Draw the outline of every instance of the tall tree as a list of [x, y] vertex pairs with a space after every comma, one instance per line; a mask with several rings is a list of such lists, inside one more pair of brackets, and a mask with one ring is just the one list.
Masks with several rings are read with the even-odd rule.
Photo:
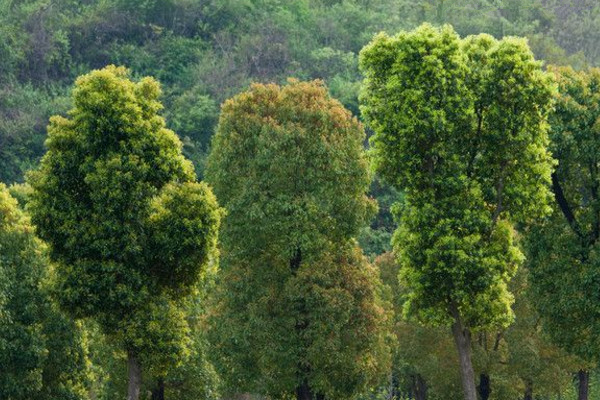
[[387, 324], [391, 321], [384, 303], [379, 296], [380, 284], [378, 276], [362, 254], [354, 238], [375, 205], [365, 195], [369, 182], [366, 160], [362, 152], [363, 128], [338, 101], [330, 98], [325, 87], [318, 81], [304, 83], [292, 80], [285, 86], [255, 84], [249, 89], [224, 103], [207, 168], [207, 177], [227, 212], [223, 225], [220, 291], [214, 312], [215, 328], [211, 336], [220, 355], [217, 366], [230, 388], [280, 397], [295, 395], [298, 400], [352, 398], [386, 370], [390, 362]]
[[400, 223], [393, 242], [401, 265], [401, 277], [410, 290], [404, 309], [428, 321], [451, 325], [459, 356], [465, 400], [476, 400], [476, 390], [471, 358], [471, 334], [473, 330], [510, 324], [512, 296], [506, 285], [524, 259], [515, 238], [514, 223], [548, 212], [551, 158], [547, 150], [547, 117], [553, 94], [550, 78], [541, 70], [524, 40], [513, 38], [498, 41], [488, 35], [471, 36], [462, 41], [449, 25], [439, 29], [425, 25], [413, 31], [400, 33], [393, 38], [381, 33], [361, 53], [361, 67], [366, 76], [362, 98], [364, 114], [375, 133], [372, 142], [375, 167], [382, 176], [407, 194], [399, 216]]
[[[559, 87], [555, 110], [551, 116], [551, 149], [559, 164], [552, 176], [552, 188], [555, 196], [554, 213], [533, 229], [529, 236], [530, 266], [536, 306], [542, 316], [548, 332], [556, 343], [594, 365], [598, 362], [597, 350], [600, 343], [599, 325], [595, 322], [600, 315], [600, 301], [593, 295], [600, 271], [597, 253], [600, 241], [600, 141], [598, 137], [600, 112], [600, 70], [594, 69], [577, 72], [570, 68], [551, 68]], [[580, 399], [588, 399], [588, 372], [584, 369], [578, 373]]]
[[74, 107], [67, 118], [56, 116], [50, 119], [48, 149], [38, 170], [31, 174], [30, 181], [34, 190], [31, 195], [30, 210], [39, 235], [50, 244], [50, 254], [57, 267], [57, 291], [61, 305], [78, 318], [90, 317], [97, 321], [106, 333], [119, 340], [128, 354], [129, 378], [128, 399], [138, 400], [143, 365], [158, 374], [175, 363], [185, 351], [187, 326], [179, 300], [189, 293], [210, 267], [210, 259], [216, 244], [220, 213], [214, 196], [204, 183], [196, 183], [192, 165], [181, 155], [181, 144], [173, 132], [165, 128], [165, 121], [158, 113], [161, 108], [159, 84], [150, 77], [136, 82], [130, 81], [126, 68], [110, 66], [79, 77], [73, 95]]
[[58, 310], [50, 295], [48, 284], [52, 273], [45, 246], [34, 234], [30, 221], [18, 207], [15, 199], [11, 197], [6, 186], [0, 184], [0, 397], [4, 399], [21, 400], [32, 399], [49, 400], [59, 398], [78, 400], [87, 398], [87, 386], [90, 376], [84, 330]]

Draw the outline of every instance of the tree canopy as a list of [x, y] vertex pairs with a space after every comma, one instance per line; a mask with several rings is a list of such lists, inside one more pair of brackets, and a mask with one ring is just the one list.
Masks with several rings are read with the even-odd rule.
[[331, 98], [321, 82], [301, 82], [293, 80], [284, 86], [254, 84], [251, 88], [227, 101], [223, 106], [207, 167], [208, 179], [228, 213], [223, 222], [221, 273], [212, 333], [217, 351], [222, 355], [216, 364], [232, 388], [282, 397], [296, 393], [297, 399], [312, 399], [314, 395], [329, 398], [352, 398], [380, 376], [389, 364], [387, 324], [391, 321], [385, 304], [380, 297], [378, 276], [357, 247], [354, 237], [374, 207], [373, 201], [365, 196], [369, 180], [362, 144], [364, 133], [361, 124], [337, 101]]
[[34, 228], [5, 185], [0, 185], [0, 397], [17, 400], [35, 399], [48, 400], [59, 398], [74, 400], [87, 399], [87, 386], [91, 377], [85, 334], [80, 325], [73, 322], [59, 310], [50, 295], [49, 279], [53, 273], [44, 244], [34, 236]]
[[[435, 28], [425, 25], [415, 30], [392, 37], [380, 33], [361, 53], [361, 66], [365, 76], [362, 111], [375, 133], [371, 141], [376, 170], [391, 183], [406, 192], [406, 198], [399, 215], [399, 227], [393, 241], [401, 266], [401, 276], [410, 291], [405, 306], [405, 310], [437, 323], [452, 323], [458, 348], [470, 352], [470, 329], [507, 325], [512, 319], [512, 296], [508, 290], [508, 282], [524, 259], [516, 241], [514, 223], [527, 221], [548, 212], [550, 174], [552, 162], [548, 151], [547, 118], [553, 96], [553, 86], [524, 41], [512, 38], [497, 40], [488, 35], [471, 36], [461, 40], [451, 27]], [[472, 372], [465, 368], [462, 378], [472, 381], [469, 389], [463, 381], [466, 399], [475, 398]], [[471, 355], [461, 353], [461, 366]]]
[[558, 163], [552, 177], [552, 188], [555, 196], [554, 213], [532, 229], [528, 236], [529, 260], [536, 305], [545, 322], [549, 335], [564, 348], [590, 362], [598, 362], [597, 349], [600, 339], [594, 317], [600, 310], [596, 297], [590, 295], [598, 278], [599, 268], [597, 250], [600, 233], [600, 199], [598, 190], [600, 183], [599, 164], [598, 118], [600, 114], [600, 71], [596, 69], [578, 71], [567, 67], [551, 69], [559, 88], [555, 109], [551, 119], [551, 150]]
[[185, 351], [187, 324], [178, 302], [184, 295], [191, 293], [196, 283], [210, 270], [216, 244], [220, 213], [215, 197], [205, 183], [196, 183], [192, 164], [181, 155], [181, 143], [173, 132], [165, 128], [164, 119], [156, 113], [161, 109], [158, 82], [148, 77], [132, 83], [125, 68], [110, 66], [78, 78], [73, 95], [74, 107], [67, 117], [52, 117], [49, 127], [48, 149], [39, 169], [30, 175], [32, 189], [30, 208], [38, 234], [50, 244], [50, 254], [57, 266], [56, 285], [61, 305], [78, 318], [90, 317], [97, 321], [106, 333], [117, 336], [132, 359], [161, 372], [177, 361]]

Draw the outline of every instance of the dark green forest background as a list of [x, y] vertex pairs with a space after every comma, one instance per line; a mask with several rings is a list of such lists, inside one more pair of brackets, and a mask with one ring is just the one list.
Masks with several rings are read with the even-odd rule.
[[165, 115], [170, 126], [184, 140], [186, 154], [193, 159], [200, 173], [222, 101], [246, 87], [253, 81], [283, 82], [291, 76], [301, 79], [324, 79], [332, 94], [358, 115], [357, 97], [360, 78], [357, 63], [357, 52], [379, 31], [395, 32], [415, 27], [426, 20], [435, 24], [450, 23], [461, 36], [486, 32], [498, 37], [513, 35], [526, 36], [537, 57], [551, 64], [580, 66], [597, 65], [600, 60], [600, 7], [595, 0], [294, 0], [102, 0], [98, 1], [50, 0], [17, 1], [1, 0], [0, 5], [0, 180], [7, 183], [23, 181], [24, 172], [36, 164], [43, 152], [43, 144], [48, 116], [68, 110], [68, 91], [77, 76], [108, 64], [126, 65], [137, 76], [152, 75], [161, 81], [164, 92]]

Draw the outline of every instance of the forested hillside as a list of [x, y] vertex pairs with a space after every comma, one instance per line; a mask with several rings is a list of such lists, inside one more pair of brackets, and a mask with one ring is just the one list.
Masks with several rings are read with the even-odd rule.
[[597, 137], [600, 103], [600, 53], [600, 2], [591, 0], [0, 0], [0, 363], [0, 399], [136, 400], [140, 399], [221, 400], [447, 400], [600, 400], [600, 313], [598, 245], [600, 238], [600, 141]]
[[220, 103], [252, 82], [282, 82], [291, 76], [301, 79], [323, 78], [333, 95], [358, 116], [357, 94], [360, 80], [357, 63], [357, 53], [379, 31], [395, 32], [415, 27], [424, 21], [440, 24], [450, 23], [462, 36], [484, 32], [497, 36], [515, 35], [528, 37], [532, 48], [538, 58], [554, 64], [566, 64], [578, 67], [600, 63], [600, 6], [593, 0], [562, 1], [558, 0], [326, 0], [281, 1], [277, 0], [153, 0], [137, 2], [126, 0], [75, 1], [19, 1], [1, 0], [0, 77], [2, 94], [0, 108], [0, 180], [8, 183], [22, 181], [24, 172], [41, 158], [48, 116], [68, 110], [68, 90], [77, 75], [110, 64], [125, 65], [137, 76], [153, 75], [162, 83], [164, 92], [165, 115], [169, 124], [184, 141], [186, 154], [194, 160], [198, 171], [202, 170], [204, 156], [218, 116]]

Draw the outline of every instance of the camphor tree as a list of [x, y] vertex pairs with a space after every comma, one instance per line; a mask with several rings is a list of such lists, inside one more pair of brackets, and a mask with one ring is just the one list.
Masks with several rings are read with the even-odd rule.
[[[517, 399], [532, 400], [534, 395], [550, 399], [564, 391], [572, 380], [572, 372], [577, 364], [576, 358], [567, 354], [543, 335], [540, 319], [528, 294], [527, 269], [521, 267], [508, 286], [516, 299], [513, 308], [516, 320], [509, 327], [490, 331], [480, 330], [473, 336], [473, 362], [475, 371], [479, 372], [478, 399], [512, 400]], [[453, 348], [452, 334], [443, 326], [438, 327], [426, 326], [409, 318], [403, 318], [399, 310], [395, 330], [398, 337], [398, 353], [394, 363], [393, 380], [387, 393], [391, 397], [437, 400], [460, 398], [462, 388], [455, 383], [461, 378], [457, 369], [458, 357]], [[380, 268], [382, 281], [390, 287], [395, 299], [394, 304], [401, 303], [404, 291], [398, 280], [398, 266], [392, 253], [384, 253], [376, 259], [375, 264]]]
[[37, 399], [42, 400], [61, 399], [78, 400], [87, 398], [87, 384], [90, 378], [84, 332], [79, 325], [60, 312], [50, 296], [48, 284], [51, 270], [45, 247], [41, 241], [35, 237], [33, 227], [5, 186], [0, 183], [0, 398], [15, 400]]
[[400, 276], [410, 291], [404, 306], [406, 312], [434, 323], [451, 325], [459, 356], [465, 400], [476, 400], [476, 395], [471, 356], [471, 332], [475, 330], [508, 325], [512, 317], [511, 304], [513, 299], [506, 286], [524, 257], [518, 246], [514, 224], [548, 212], [549, 184], [552, 161], [547, 149], [547, 115], [552, 101], [553, 87], [549, 76], [542, 71], [523, 39], [509, 38], [498, 41], [488, 35], [473, 36], [461, 40], [451, 27], [435, 28], [425, 25], [410, 32], [403, 32], [392, 38], [382, 33], [361, 51], [360, 64], [366, 77], [362, 95], [362, 110], [375, 134], [372, 140], [375, 169], [389, 182], [406, 193], [393, 243], [401, 268]]
[[365, 194], [370, 182], [362, 146], [364, 134], [361, 124], [337, 101], [330, 98], [321, 81], [303, 82], [292, 80], [285, 86], [254, 84], [249, 90], [225, 101], [207, 167], [207, 178], [228, 214], [223, 220], [219, 291], [212, 314], [211, 340], [220, 356], [215, 364], [231, 390], [263, 394], [276, 398], [319, 399], [351, 399], [387, 371], [390, 363], [389, 329], [390, 309], [380, 295], [381, 286], [378, 275], [362, 254], [354, 238], [375, 207]]
[[204, 183], [196, 183], [192, 165], [181, 155], [181, 143], [173, 132], [165, 128], [165, 121], [158, 113], [161, 108], [159, 83], [148, 77], [132, 83], [125, 68], [110, 66], [78, 78], [73, 94], [74, 106], [67, 118], [56, 116], [51, 118], [47, 143], [48, 150], [39, 168], [28, 177], [34, 189], [30, 202], [30, 210], [39, 235], [50, 244], [50, 256], [56, 263], [56, 288], [61, 305], [78, 318], [94, 318], [107, 334], [119, 341], [128, 355], [129, 380], [128, 399], [134, 400], [139, 398], [142, 366], [158, 377], [170, 366], [175, 365], [186, 350], [188, 328], [179, 301], [192, 292], [198, 281], [209, 271], [216, 244], [220, 213], [214, 196]]
[[[600, 301], [592, 294], [597, 292], [597, 283], [600, 278], [600, 256], [598, 252], [600, 241], [600, 142], [598, 138], [600, 111], [600, 69], [577, 72], [570, 68], [555, 68], [549, 70], [555, 75], [559, 90], [555, 110], [551, 116], [551, 151], [559, 163], [552, 177], [552, 189], [555, 196], [554, 213], [534, 228], [528, 237], [529, 265], [532, 278], [531, 282], [536, 304], [549, 334], [558, 345], [593, 365], [598, 362], [598, 347], [600, 343]], [[588, 372], [584, 368], [578, 372], [580, 399], [588, 399]]]

